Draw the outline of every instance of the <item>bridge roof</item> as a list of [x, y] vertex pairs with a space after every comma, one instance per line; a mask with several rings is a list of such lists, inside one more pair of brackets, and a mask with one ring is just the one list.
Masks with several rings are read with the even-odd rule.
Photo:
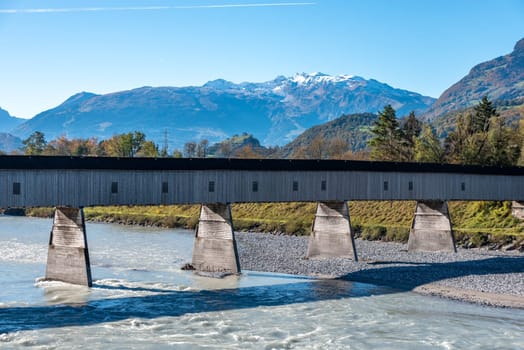
[[388, 172], [458, 173], [471, 174], [516, 175], [524, 175], [524, 167], [464, 166], [460, 165], [424, 163], [387, 162], [377, 161], [331, 160], [281, 159], [249, 159], [227, 158], [130, 158], [96, 157], [46, 156], [10, 156], [2, 155], [0, 159], [0, 169], [18, 169], [35, 170], [58, 169], [101, 170], [152, 170], [156, 171], [167, 170], [244, 170], [267, 171], [355, 171]]

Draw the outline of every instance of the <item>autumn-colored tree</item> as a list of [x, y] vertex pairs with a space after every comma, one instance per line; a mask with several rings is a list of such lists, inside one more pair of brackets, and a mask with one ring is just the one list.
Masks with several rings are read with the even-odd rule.
[[179, 149], [175, 149], [173, 152], [172, 156], [174, 157], [172, 158], [182, 158], [183, 156], [182, 150], [181, 152]]
[[197, 144], [196, 149], [196, 157], [201, 158], [205, 158], [207, 157], [208, 147], [209, 143], [207, 139], [203, 139]]
[[93, 156], [97, 155], [97, 142], [96, 138], [87, 139], [75, 138], [70, 140], [64, 135], [62, 135], [56, 139], [50, 141], [47, 145], [45, 149], [44, 154], [49, 155], [57, 155], [80, 156]]
[[74, 156], [92, 156], [97, 155], [97, 151], [98, 142], [96, 138], [92, 138], [88, 139], [73, 139], [71, 145], [71, 154]]
[[51, 155], [70, 155], [70, 140], [64, 135], [62, 135], [56, 139], [50, 141], [47, 145], [45, 151], [46, 154]]
[[281, 147], [279, 146], [269, 146], [267, 149], [265, 157], [268, 159], [274, 159], [279, 158], [279, 154], [281, 151]]
[[328, 150], [329, 158], [334, 159], [343, 159], [345, 155], [349, 148], [348, 142], [340, 137], [336, 137], [329, 142]]
[[517, 163], [518, 166], [524, 166], [524, 104], [522, 107], [522, 112], [520, 122], [519, 120], [518, 134], [520, 149], [520, 154]]
[[144, 133], [137, 131], [130, 133], [115, 135], [109, 139], [105, 140], [100, 143], [100, 147], [103, 155], [109, 156], [120, 157], [135, 157], [141, 150], [148, 141], [147, 141]]
[[307, 154], [306, 147], [302, 146], [295, 149], [290, 157], [292, 159], [306, 159], [308, 158]]
[[306, 148], [306, 153], [309, 159], [322, 159], [327, 157], [328, 152], [328, 148], [327, 143], [324, 137], [320, 135], [317, 135], [310, 143]]
[[237, 158], [252, 159], [261, 158], [261, 155], [254, 151], [252, 146], [248, 144], [239, 149], [234, 153], [234, 157]]
[[419, 136], [420, 137], [415, 138], [414, 153], [414, 157], [417, 162], [423, 162], [440, 163], [444, 162], [444, 150], [439, 139], [437, 137], [433, 129], [430, 125], [424, 124], [422, 127], [422, 131]]
[[219, 150], [221, 156], [224, 157], [230, 157], [232, 154], [232, 147], [231, 142], [227, 141], [224, 141], [220, 143]]
[[487, 164], [490, 165], [509, 166], [517, 164], [520, 157], [522, 140], [518, 130], [505, 126], [501, 117], [493, 118], [490, 123], [490, 129], [488, 133], [488, 151]]
[[137, 150], [136, 156], [141, 157], [159, 157], [160, 153], [158, 147], [154, 142], [150, 141], [144, 141], [141, 146], [139, 150], [138, 152]]
[[196, 153], [197, 144], [193, 141], [189, 141], [191, 142], [186, 142], [184, 145], [184, 156], [188, 158], [192, 158], [195, 157]]
[[455, 130], [449, 134], [445, 141], [445, 148], [447, 159], [450, 163], [489, 165], [508, 165], [515, 164], [518, 160], [520, 152], [521, 139], [517, 131], [505, 125], [503, 120], [489, 99], [485, 96], [480, 103], [474, 107], [473, 112], [459, 115]]
[[370, 158], [370, 154], [369, 150], [362, 150], [354, 152], [349, 150], [341, 157], [341, 159], [350, 160], [369, 160]]

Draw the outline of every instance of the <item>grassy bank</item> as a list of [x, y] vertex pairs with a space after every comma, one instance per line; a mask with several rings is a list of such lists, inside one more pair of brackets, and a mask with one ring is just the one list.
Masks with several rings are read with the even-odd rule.
[[[458, 245], [466, 247], [473, 247], [489, 245], [493, 248], [507, 247], [512, 244], [518, 247], [524, 246], [524, 222], [514, 218], [511, 214], [511, 202], [450, 202], [449, 209]], [[309, 234], [316, 209], [316, 203], [249, 203], [232, 205], [232, 213], [236, 230], [245, 231], [278, 232], [301, 235]], [[355, 201], [350, 203], [351, 221], [357, 237], [370, 240], [399, 241], [403, 242], [407, 241], [416, 203], [408, 201], [400, 202]], [[173, 205], [171, 206], [113, 206], [84, 208], [86, 220], [152, 226], [194, 228], [198, 221], [199, 205]], [[26, 210], [29, 216], [52, 216], [52, 208], [35, 208]]]

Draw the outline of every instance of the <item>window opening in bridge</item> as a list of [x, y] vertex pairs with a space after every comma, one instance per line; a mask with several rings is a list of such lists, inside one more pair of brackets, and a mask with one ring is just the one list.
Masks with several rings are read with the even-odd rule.
[[461, 190], [464, 191], [465, 191], [466, 187], [466, 186], [465, 182], [462, 182], [461, 185]]
[[213, 181], [209, 181], [208, 186], [208, 191], [211, 192], [215, 192], [215, 182]]
[[112, 182], [111, 185], [111, 193], [114, 194], [118, 193], [118, 182]]
[[168, 183], [168, 182], [162, 182], [162, 193], [168, 193], [168, 188], [169, 190]]
[[293, 181], [293, 191], [298, 191], [298, 181]]
[[384, 181], [383, 185], [383, 189], [384, 191], [388, 191], [389, 185], [388, 181]]
[[257, 181], [253, 181], [252, 184], [252, 191], [254, 192], [258, 192], [258, 183]]
[[321, 191], [326, 191], [327, 185], [327, 184], [326, 180], [322, 180], [321, 183]]
[[409, 191], [412, 191], [413, 189], [413, 182], [411, 181], [409, 181], [408, 186]]
[[21, 193], [21, 184], [18, 182], [14, 182], [13, 185], [13, 195], [20, 195]]

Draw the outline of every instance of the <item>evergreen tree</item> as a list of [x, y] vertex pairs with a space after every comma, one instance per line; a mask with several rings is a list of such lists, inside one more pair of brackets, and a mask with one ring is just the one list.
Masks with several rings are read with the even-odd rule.
[[414, 146], [416, 138], [420, 135], [423, 127], [421, 121], [417, 119], [414, 111], [411, 111], [407, 118], [404, 121], [402, 128], [403, 133], [406, 140], [408, 142], [413, 146]]
[[500, 116], [499, 114], [491, 101], [485, 95], [481, 101], [478, 105], [474, 107], [473, 113], [474, 114], [470, 115], [469, 126], [471, 133], [484, 132], [488, 132], [490, 127], [490, 122], [492, 118]]
[[416, 141], [422, 130], [422, 121], [418, 120], [414, 112], [415, 111], [411, 111], [407, 118], [405, 118], [402, 124], [402, 136], [405, 142], [402, 143], [402, 147], [404, 148], [403, 153], [406, 161], [415, 161], [415, 149]]
[[391, 105], [386, 105], [384, 110], [380, 112], [376, 121], [374, 121], [370, 131], [374, 137], [367, 143], [371, 148], [371, 158], [375, 160], [400, 161], [405, 161], [409, 159], [407, 152], [406, 142], [404, 134], [396, 117], [396, 113]]
[[39, 155], [43, 154], [45, 149], [47, 145], [47, 142], [43, 133], [39, 131], [35, 131], [26, 139], [22, 141], [24, 154], [29, 155]]

